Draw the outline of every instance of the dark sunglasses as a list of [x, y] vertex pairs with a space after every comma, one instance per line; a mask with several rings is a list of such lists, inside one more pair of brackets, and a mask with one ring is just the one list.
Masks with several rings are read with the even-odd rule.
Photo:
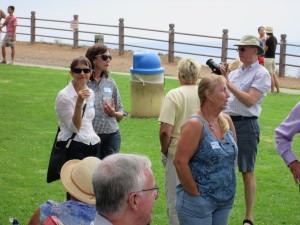
[[236, 50], [239, 52], [244, 52], [246, 49], [244, 47], [240, 47]]
[[112, 60], [112, 56], [111, 55], [101, 54], [100, 55], [96, 55], [96, 57], [101, 57], [102, 60], [106, 61], [108, 59]]
[[73, 67], [72, 72], [79, 74], [83, 73], [82, 72], [82, 70], [85, 74], [90, 72], [92, 70], [89, 68], [74, 68]]

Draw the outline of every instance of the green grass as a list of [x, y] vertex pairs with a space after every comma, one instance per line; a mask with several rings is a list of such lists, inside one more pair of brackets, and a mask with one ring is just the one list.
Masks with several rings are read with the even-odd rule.
[[[67, 71], [29, 67], [5, 65], [0, 65], [0, 112], [2, 116], [0, 128], [0, 152], [1, 156], [0, 173], [0, 225], [8, 224], [8, 217], [17, 217], [21, 225], [26, 224], [34, 211], [46, 200], [51, 199], [64, 202], [65, 192], [60, 181], [49, 184], [46, 183], [46, 174], [50, 152], [57, 126], [57, 121], [54, 110], [54, 101], [59, 90], [66, 86], [70, 79]], [[298, 95], [281, 94], [269, 94], [263, 103], [263, 110], [260, 118], [261, 130], [261, 139], [256, 167], [257, 191], [254, 213], [256, 224], [263, 225], [293, 225], [300, 224], [300, 195], [289, 170], [284, 164], [274, 148], [274, 129], [286, 116], [290, 110], [300, 99]], [[125, 153], [135, 153], [147, 155], [151, 159], [156, 180], [160, 188], [160, 196], [154, 207], [153, 225], [166, 225], [167, 223], [164, 188], [164, 171], [160, 161], [160, 147], [158, 135], [159, 127], [157, 118], [142, 119], [126, 117], [120, 124], [122, 135], [121, 151]], [[241, 224], [245, 212], [241, 174], [238, 174], [238, 184], [235, 204], [231, 214], [230, 225]], [[130, 76], [112, 74], [119, 88], [125, 109], [130, 112]], [[166, 79], [165, 92], [179, 85], [178, 81]], [[299, 134], [295, 138], [294, 148], [299, 152], [300, 147]]]

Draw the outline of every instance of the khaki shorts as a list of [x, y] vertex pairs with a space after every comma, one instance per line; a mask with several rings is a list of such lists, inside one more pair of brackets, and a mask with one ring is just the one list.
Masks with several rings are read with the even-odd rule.
[[10, 47], [14, 48], [16, 43], [15, 40], [15, 36], [11, 35], [5, 35], [5, 36], [2, 42], [2, 46], [5, 47]]
[[270, 74], [275, 74], [275, 64], [276, 66], [275, 61], [275, 59], [273, 58], [265, 58], [264, 61], [264, 67], [268, 70]]

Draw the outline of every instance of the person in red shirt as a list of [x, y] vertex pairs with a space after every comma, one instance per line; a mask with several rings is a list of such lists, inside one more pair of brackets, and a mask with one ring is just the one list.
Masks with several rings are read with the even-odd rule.
[[6, 47], [11, 47], [11, 64], [13, 64], [15, 55], [16, 33], [17, 19], [14, 15], [15, 6], [9, 6], [7, 10], [8, 14], [10, 14], [6, 17], [5, 21], [1, 27], [0, 25], [0, 29], [1, 31], [3, 27], [6, 27], [6, 34], [2, 42], [2, 54], [3, 60], [0, 62], [5, 64], [7, 63], [6, 56]]

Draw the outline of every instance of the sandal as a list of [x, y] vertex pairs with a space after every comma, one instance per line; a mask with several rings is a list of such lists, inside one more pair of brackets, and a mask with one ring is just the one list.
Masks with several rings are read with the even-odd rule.
[[247, 224], [251, 225], [255, 225], [254, 224], [251, 220], [247, 219], [246, 219], [244, 220], [243, 221], [243, 225]]
[[6, 64], [7, 62], [4, 60], [3, 59], [0, 63], [2, 64]]

